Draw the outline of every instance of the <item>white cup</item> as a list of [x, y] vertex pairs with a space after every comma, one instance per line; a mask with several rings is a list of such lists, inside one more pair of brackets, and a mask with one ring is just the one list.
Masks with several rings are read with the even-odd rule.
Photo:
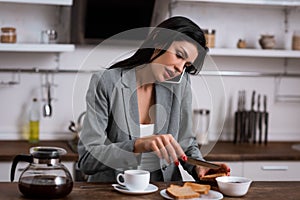
[[[149, 171], [141, 170], [126, 170], [123, 175], [123, 173], [118, 174], [116, 178], [118, 183], [123, 186], [124, 186], [130, 190], [135, 191], [143, 191], [148, 187], [150, 179], [150, 173]], [[120, 177], [122, 177], [124, 181], [122, 181], [121, 182]]]

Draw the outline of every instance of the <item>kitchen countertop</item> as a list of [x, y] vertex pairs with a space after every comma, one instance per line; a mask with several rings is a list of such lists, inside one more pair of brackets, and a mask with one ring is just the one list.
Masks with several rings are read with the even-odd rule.
[[291, 146], [295, 144], [300, 144], [300, 141], [296, 141], [294, 142], [270, 142], [266, 145], [262, 144], [243, 143], [233, 144], [233, 142], [218, 142], [214, 147], [210, 153], [205, 157], [206, 160], [225, 161], [256, 161], [260, 160], [277, 161], [283, 160], [296, 161], [300, 161], [300, 151], [294, 150]]
[[[156, 199], [162, 199], [164, 198], [160, 195], [160, 191], [167, 188], [171, 183], [162, 182], [158, 182], [152, 183], [160, 188], [159, 190], [153, 193], [144, 195], [130, 195], [124, 194], [114, 190], [111, 184], [105, 183], [91, 183], [75, 182], [72, 192], [67, 196], [62, 199], [75, 200], [87, 200], [94, 199], [127, 200], [129, 197], [131, 200], [138, 199], [147, 199], [151, 200]], [[262, 199], [283, 200], [281, 199], [289, 200], [289, 199], [293, 200], [299, 198], [300, 194], [300, 182], [253, 182], [250, 187], [248, 192], [245, 196], [241, 197], [228, 197], [224, 196], [223, 200], [227, 200], [254, 199], [252, 200]], [[25, 199], [19, 191], [18, 189], [18, 185], [16, 182], [12, 183], [0, 182], [0, 199], [4, 199], [15, 200]], [[217, 190], [217, 188], [212, 187], [213, 190]], [[177, 182], [174, 184], [182, 184]]]
[[63, 148], [67, 151], [67, 154], [61, 156], [61, 160], [64, 161], [77, 161], [78, 157], [77, 153], [74, 153], [70, 148], [67, 141], [41, 141], [38, 143], [33, 144], [26, 142], [28, 141], [23, 141], [19, 140], [21, 141], [0, 141], [1, 152], [0, 153], [0, 161], [12, 161], [15, 155], [22, 154], [29, 154], [29, 149], [34, 146], [53, 146]]
[[[205, 157], [206, 160], [217, 161], [247, 161], [268, 160], [281, 161], [279, 160], [300, 161], [300, 151], [292, 149], [292, 144], [299, 144], [300, 142], [270, 142], [266, 145], [250, 144], [234, 144], [231, 142], [218, 142], [213, 148], [211, 152]], [[66, 149], [68, 153], [60, 158], [64, 161], [77, 161], [78, 157], [77, 153], [73, 152], [68, 144], [68, 141], [42, 141], [36, 144], [31, 144], [26, 141], [0, 141], [1, 150], [0, 155], [0, 161], [12, 161], [14, 156], [18, 154], [29, 154], [29, 148], [33, 146], [55, 146], [60, 147]]]

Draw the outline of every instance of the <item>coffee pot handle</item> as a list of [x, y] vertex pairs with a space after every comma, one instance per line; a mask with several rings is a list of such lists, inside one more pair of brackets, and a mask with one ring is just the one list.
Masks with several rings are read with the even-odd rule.
[[20, 161], [29, 162], [27, 163], [32, 163], [33, 161], [33, 156], [31, 155], [18, 155], [14, 157], [11, 170], [11, 182], [13, 182], [15, 174], [15, 170], [18, 162]]

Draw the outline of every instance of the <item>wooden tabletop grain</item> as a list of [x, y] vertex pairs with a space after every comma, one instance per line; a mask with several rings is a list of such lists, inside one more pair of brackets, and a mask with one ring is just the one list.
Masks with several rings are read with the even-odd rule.
[[[155, 182], [152, 183], [160, 188], [156, 192], [149, 194], [142, 195], [138, 195], [124, 194], [117, 191], [108, 183], [94, 183], [76, 182], [71, 193], [67, 196], [61, 199], [70, 200], [88, 200], [99, 199], [103, 200], [107, 199], [112, 200], [129, 200], [143, 199], [141, 200], [165, 199], [160, 195], [160, 191], [167, 188], [171, 184], [183, 184], [176, 182], [177, 183], [169, 182]], [[293, 200], [300, 199], [300, 182], [253, 182], [250, 187], [248, 192], [245, 196], [241, 197], [230, 197], [224, 196], [223, 200], [238, 200], [242, 199], [249, 200], [268, 199], [277, 200]], [[19, 191], [18, 189], [18, 185], [16, 182], [12, 183], [0, 182], [0, 199], [13, 200], [20, 200], [25, 199]], [[212, 190], [219, 190], [213, 187]]]

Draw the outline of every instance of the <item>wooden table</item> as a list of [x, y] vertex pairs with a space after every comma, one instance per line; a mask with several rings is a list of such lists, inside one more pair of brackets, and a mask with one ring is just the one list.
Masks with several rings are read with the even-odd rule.
[[[160, 191], [168, 187], [170, 183], [158, 182], [152, 183], [159, 187], [158, 191], [150, 194], [144, 195], [130, 195], [124, 194], [114, 190], [111, 184], [95, 183], [76, 182], [71, 193], [63, 199], [70, 200], [91, 200], [96, 199], [123, 200], [147, 199], [151, 200], [156, 199], [162, 199], [164, 198], [160, 195]], [[251, 199], [256, 200], [261, 199], [284, 200], [293, 200], [300, 199], [300, 181], [298, 182], [253, 182], [248, 192], [245, 196], [237, 198], [232, 198], [224, 196], [223, 200], [228, 200]], [[11, 200], [16, 200], [25, 199], [21, 194], [18, 189], [18, 185], [16, 182], [12, 183], [0, 182], [0, 199]], [[182, 184], [177, 182], [173, 184]], [[212, 188], [216, 190], [218, 188]]]

